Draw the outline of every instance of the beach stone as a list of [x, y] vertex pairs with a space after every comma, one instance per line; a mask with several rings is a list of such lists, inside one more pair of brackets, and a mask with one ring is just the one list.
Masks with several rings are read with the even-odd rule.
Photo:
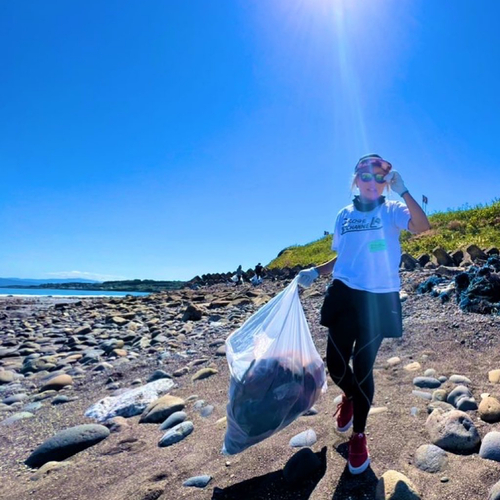
[[404, 366], [404, 369], [407, 371], [412, 372], [417, 371], [421, 369], [421, 364], [418, 362], [413, 362]]
[[206, 406], [200, 410], [200, 416], [206, 418], [208, 417], [213, 413], [214, 407], [213, 405], [208, 405]]
[[141, 423], [159, 423], [163, 422], [172, 414], [183, 409], [185, 406], [185, 401], [181, 398], [170, 395], [165, 395], [149, 404], [142, 414], [139, 421]]
[[[468, 409], [472, 402], [475, 403], [471, 392], [469, 388], [464, 385], [459, 385], [449, 393], [447, 399], [446, 397], [446, 402], [449, 403], [458, 409], [458, 406], [463, 398], [465, 401], [462, 405], [461, 411], [465, 411], [463, 408], [464, 405]], [[474, 410], [477, 409], [477, 404], [475, 408], [470, 408]]]
[[212, 478], [212, 476], [208, 475], [202, 475], [198, 476], [195, 476], [190, 478], [183, 482], [183, 486], [187, 487], [191, 487], [204, 488], [208, 485]]
[[424, 376], [427, 377], [433, 377], [435, 378], [437, 374], [436, 370], [432, 368], [431, 368], [424, 370]]
[[98, 424], [83, 424], [63, 430], [52, 437], [36, 448], [26, 460], [24, 463], [30, 467], [39, 467], [50, 461], [61, 461], [87, 448], [96, 444], [109, 436], [110, 432], [106, 427]]
[[437, 408], [439, 408], [445, 411], [448, 411], [455, 410], [455, 407], [444, 401], [433, 401], [427, 405], [427, 410], [429, 414]]
[[127, 390], [118, 396], [111, 396], [104, 398], [87, 409], [85, 416], [96, 419], [97, 421], [102, 422], [116, 416], [130, 417], [141, 414], [146, 408], [151, 403], [167, 392], [171, 390], [175, 385], [173, 381], [169, 379], [160, 379], [136, 388]]
[[455, 410], [446, 412], [437, 407], [429, 416], [425, 424], [426, 429], [429, 434], [432, 443], [447, 451], [458, 454], [467, 454], [474, 453], [477, 449], [481, 441], [479, 434], [474, 424], [467, 414], [461, 411]]
[[498, 481], [498, 482], [494, 484], [490, 490], [489, 495], [487, 500], [500, 500], [500, 481]]
[[482, 458], [500, 462], [500, 432], [496, 431], [493, 431], [486, 434], [483, 439], [480, 448], [479, 452], [479, 456]]
[[43, 404], [40, 402], [31, 402], [33, 403], [29, 403], [23, 407], [22, 411], [30, 412], [32, 413], [37, 411], [43, 407]]
[[479, 415], [482, 420], [486, 422], [493, 423], [500, 421], [500, 401], [494, 397], [488, 396], [481, 401], [479, 405]]
[[202, 316], [202, 310], [190, 304], [191, 305], [188, 305], [182, 317], [181, 321], [185, 322], [188, 321], [197, 321], [201, 320]]
[[69, 396], [65, 395], [59, 395], [55, 397], [51, 402], [52, 405], [57, 405], [64, 404], [75, 400], [78, 398], [74, 397], [70, 398]]
[[54, 390], [59, 391], [64, 387], [73, 384], [73, 380], [71, 376], [66, 374], [62, 374], [50, 379], [41, 387], [40, 392], [43, 392], [49, 390]]
[[0, 425], [7, 426], [15, 423], [18, 421], [26, 419], [32, 418], [35, 416], [33, 413], [25, 411], [21, 411], [21, 412], [16, 413], [7, 418], [0, 422]]
[[463, 411], [477, 410], [478, 406], [474, 398], [470, 398], [464, 397], [459, 400], [456, 406], [458, 410]]
[[194, 424], [190, 421], [185, 421], [179, 424], [178, 424], [169, 430], [164, 435], [159, 441], [158, 446], [162, 447], [166, 447], [181, 441], [187, 437], [188, 435], [192, 433], [194, 429]]
[[162, 370], [156, 370], [149, 378], [147, 381], [148, 383], [157, 380], [164, 378], [172, 378], [172, 375], [171, 375], [166, 372]]
[[214, 375], [218, 373], [218, 372], [219, 371], [214, 368], [208, 368], [210, 367], [201, 369], [192, 376], [192, 381], [194, 382], [195, 381], [204, 379]]
[[458, 384], [471, 384], [471, 380], [464, 376], [455, 374], [450, 376], [449, 381]]
[[33, 481], [37, 481], [43, 477], [50, 474], [55, 471], [65, 468], [72, 465], [72, 463], [68, 461], [61, 462], [57, 461], [50, 461], [41, 466], [29, 479]]
[[308, 479], [317, 471], [321, 468], [321, 461], [315, 453], [314, 454], [310, 448], [302, 448], [288, 460], [283, 469], [283, 475], [286, 482], [292, 485], [296, 484]]
[[406, 301], [408, 298], [408, 294], [406, 292], [402, 291], [400, 291], [399, 296], [400, 300], [402, 303]]
[[199, 476], [195, 476], [190, 478], [183, 482], [183, 486], [188, 487], [190, 487], [205, 488], [211, 480], [213, 476], [207, 475], [201, 475]]
[[319, 412], [316, 407], [313, 406], [302, 414], [302, 416], [313, 416], [318, 414]]
[[398, 357], [392, 357], [387, 360], [387, 364], [390, 366], [395, 366], [401, 363], [401, 359]]
[[415, 454], [415, 466], [426, 472], [433, 473], [442, 471], [447, 465], [448, 460], [446, 452], [438, 446], [431, 444], [423, 445], [418, 448]]
[[5, 384], [12, 382], [16, 379], [16, 375], [14, 372], [6, 370], [0, 370], [0, 385]]
[[171, 374], [175, 377], [180, 377], [188, 373], [189, 371], [189, 367], [185, 366], [175, 371]]
[[438, 378], [438, 379], [441, 383], [445, 383], [448, 379], [446, 376], [442, 375], [436, 378]]
[[432, 394], [432, 401], [446, 401], [447, 397], [448, 394], [446, 390], [442, 389], [436, 389]]
[[488, 376], [490, 382], [493, 383], [500, 383], [500, 369], [497, 369], [489, 371]]
[[377, 484], [375, 494], [376, 500], [422, 500], [411, 480], [401, 473], [394, 470], [388, 470], [382, 475]]
[[432, 398], [432, 394], [424, 391], [414, 390], [413, 389], [412, 394], [415, 396], [430, 401]]
[[10, 405], [21, 402], [23, 402], [29, 399], [28, 395], [23, 393], [18, 393], [20, 394], [15, 394], [4, 399], [2, 401], [3, 404]]
[[35, 395], [33, 398], [34, 401], [40, 401], [51, 398], [52, 397], [57, 394], [57, 391], [53, 390], [48, 390], [46, 391], [45, 391]]
[[315, 432], [312, 428], [298, 434], [291, 438], [289, 445], [293, 447], [303, 447], [310, 446], [314, 445], [317, 441], [317, 437]]
[[185, 421], [187, 417], [187, 414], [183, 411], [177, 411], [172, 414], [163, 422], [159, 428], [161, 430], [166, 430], [171, 428]]
[[421, 388], [427, 388], [431, 389], [433, 388], [437, 388], [441, 386], [441, 382], [435, 378], [431, 377], [428, 377], [422, 376], [420, 377], [415, 377], [413, 380], [413, 384], [418, 387]]

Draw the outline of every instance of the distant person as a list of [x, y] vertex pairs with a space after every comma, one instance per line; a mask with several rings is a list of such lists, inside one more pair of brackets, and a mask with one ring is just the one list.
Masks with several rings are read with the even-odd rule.
[[239, 285], [243, 283], [243, 272], [242, 267], [243, 266], [239, 265], [236, 271], [236, 278], [237, 276], [236, 284]]
[[[324, 264], [300, 271], [297, 283], [307, 288], [318, 276], [333, 273], [333, 279], [327, 291], [321, 311], [320, 323], [328, 328], [327, 365], [331, 378], [343, 391], [342, 400], [335, 413], [337, 430], [344, 433], [353, 425], [353, 433], [349, 442], [348, 465], [351, 474], [360, 474], [369, 466], [370, 460], [366, 442], [365, 429], [368, 414], [374, 395], [373, 367], [378, 350], [384, 337], [402, 337], [402, 317], [399, 293], [400, 287], [399, 266], [401, 255], [399, 235], [402, 230], [408, 230], [415, 234], [428, 230], [430, 226], [426, 215], [407, 189], [400, 174], [392, 169], [392, 164], [373, 154], [361, 158], [356, 165], [352, 186], [359, 188], [359, 195], [354, 197], [353, 203], [342, 209], [337, 216], [333, 239], [332, 249], [337, 251], [337, 257]], [[389, 188], [401, 196], [407, 205], [397, 201], [387, 201], [382, 194], [384, 190]], [[352, 369], [348, 364], [352, 355]]]
[[258, 263], [255, 268], [254, 270], [256, 275], [258, 279], [262, 279], [263, 271], [264, 268], [263, 267], [261, 264], [262, 263]]

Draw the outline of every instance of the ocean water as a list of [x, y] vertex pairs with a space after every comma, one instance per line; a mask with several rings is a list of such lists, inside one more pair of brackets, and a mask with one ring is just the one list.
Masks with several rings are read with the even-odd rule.
[[109, 291], [81, 290], [44, 289], [27, 289], [5, 288], [0, 288], [0, 297], [12, 295], [13, 296], [34, 296], [45, 297], [49, 296], [68, 297], [89, 297], [110, 296], [117, 297], [129, 295], [138, 296], [146, 296], [150, 293], [142, 292], [131, 292]]

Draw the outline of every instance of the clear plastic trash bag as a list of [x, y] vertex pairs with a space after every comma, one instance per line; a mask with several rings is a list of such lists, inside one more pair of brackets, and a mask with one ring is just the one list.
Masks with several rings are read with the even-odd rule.
[[314, 345], [299, 297], [296, 278], [291, 284], [250, 317], [241, 327], [230, 335], [226, 341], [226, 354], [231, 375], [227, 413], [227, 426], [222, 452], [226, 454], [236, 454], [278, 432], [312, 407], [321, 393], [326, 390], [326, 378], [324, 364]]

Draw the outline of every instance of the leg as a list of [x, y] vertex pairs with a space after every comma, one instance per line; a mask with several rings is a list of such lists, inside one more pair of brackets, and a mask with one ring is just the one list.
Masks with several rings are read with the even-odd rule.
[[356, 343], [353, 359], [354, 380], [356, 387], [354, 395], [354, 416], [353, 429], [355, 433], [364, 433], [368, 414], [370, 409], [374, 394], [373, 368], [375, 359], [383, 339], [382, 335], [372, 337], [367, 334], [362, 334], [360, 339]]
[[353, 371], [349, 365], [349, 361], [352, 353], [355, 338], [352, 332], [349, 331], [349, 325], [347, 319], [344, 317], [339, 319], [334, 328], [329, 328], [328, 334], [327, 353], [326, 361], [330, 376], [336, 385], [341, 388], [348, 398], [352, 398], [357, 388], [354, 377]]

